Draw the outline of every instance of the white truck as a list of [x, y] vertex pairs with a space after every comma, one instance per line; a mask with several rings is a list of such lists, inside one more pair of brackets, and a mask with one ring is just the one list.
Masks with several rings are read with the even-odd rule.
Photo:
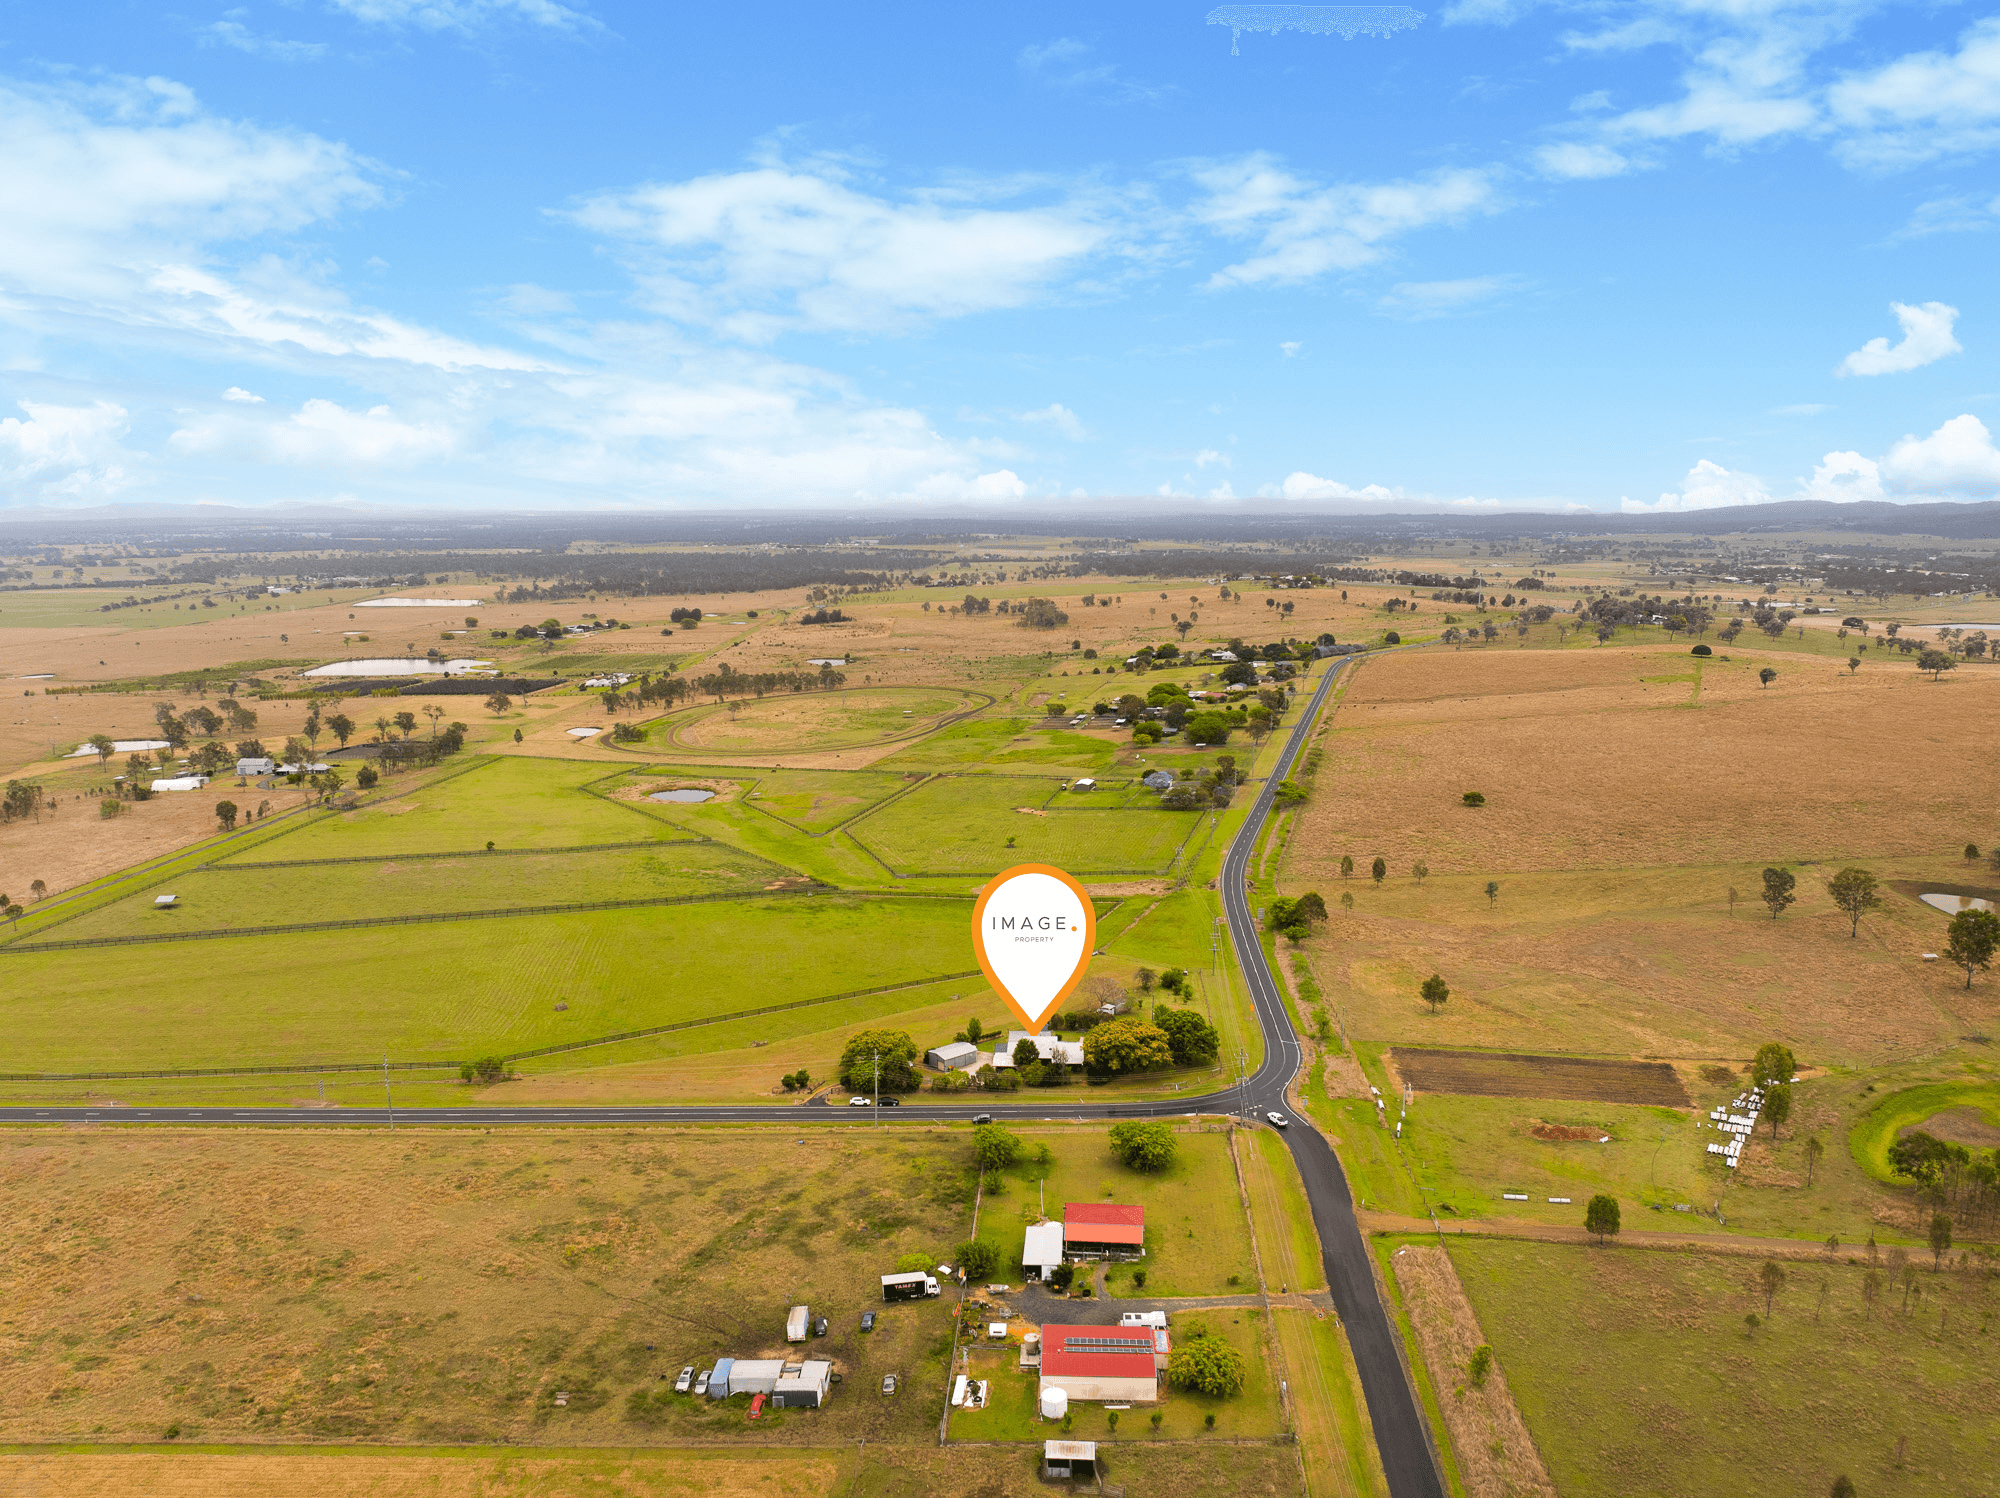
[[884, 1302], [938, 1297], [941, 1293], [939, 1282], [934, 1275], [921, 1272], [914, 1272], [880, 1276]]

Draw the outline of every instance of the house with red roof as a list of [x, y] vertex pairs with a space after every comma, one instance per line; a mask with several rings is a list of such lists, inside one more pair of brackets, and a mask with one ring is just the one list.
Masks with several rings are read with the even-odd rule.
[[1103, 1202], [1073, 1203], [1064, 1205], [1064, 1250], [1072, 1256], [1130, 1258], [1144, 1256], [1144, 1207]]
[[1073, 1400], [1140, 1403], [1157, 1401], [1159, 1372], [1167, 1351], [1167, 1332], [1144, 1327], [1044, 1325], [1038, 1398], [1051, 1389], [1060, 1388]]

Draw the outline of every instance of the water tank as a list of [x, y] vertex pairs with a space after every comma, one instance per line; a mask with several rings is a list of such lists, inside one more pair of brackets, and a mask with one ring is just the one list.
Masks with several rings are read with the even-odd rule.
[[1042, 1392], [1040, 1399], [1040, 1412], [1045, 1419], [1060, 1420], [1068, 1413], [1069, 1397], [1065, 1389], [1057, 1387], [1051, 1387]]

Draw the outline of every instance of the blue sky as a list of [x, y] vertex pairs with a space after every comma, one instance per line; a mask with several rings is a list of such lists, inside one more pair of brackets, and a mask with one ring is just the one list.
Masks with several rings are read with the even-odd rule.
[[1677, 509], [1775, 498], [2000, 498], [2000, 338], [1992, 324], [2000, 250], [2000, 15], [1976, 7], [1733, 0], [1608, 4], [1457, 0], [1386, 36], [1247, 30], [1207, 24], [1207, 3], [899, 7], [622, 5], [596, 0], [297, 0], [224, 8], [111, 1], [9, 9], [0, 42], [0, 507], [186, 503], [556, 509], [1107, 501], [1161, 495], [1269, 509]]

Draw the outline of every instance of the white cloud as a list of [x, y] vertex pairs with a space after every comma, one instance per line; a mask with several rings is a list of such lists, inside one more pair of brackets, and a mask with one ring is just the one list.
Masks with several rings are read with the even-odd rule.
[[170, 445], [178, 451], [189, 453], [229, 452], [252, 459], [291, 465], [334, 466], [405, 466], [444, 457], [458, 445], [458, 434], [444, 423], [401, 421], [386, 404], [356, 412], [324, 399], [308, 399], [299, 411], [280, 421], [218, 415], [185, 426], [171, 434]]
[[1212, 500], [1232, 500], [1236, 498], [1231, 483], [1226, 481], [1208, 491], [1207, 497]]
[[675, 183], [653, 183], [587, 200], [567, 214], [572, 221], [625, 242], [651, 308], [682, 322], [712, 324], [735, 338], [763, 342], [792, 329], [869, 333], [901, 330], [927, 321], [1022, 305], [1043, 298], [1057, 278], [1111, 244], [1118, 232], [1108, 203], [1079, 192], [1042, 205], [1003, 207], [964, 201], [977, 190], [898, 196], [861, 191], [835, 165], [820, 162], [811, 168], [774, 165]]
[[327, 0], [331, 7], [365, 23], [399, 29], [407, 27], [432, 32], [452, 31], [469, 34], [506, 23], [527, 24], [560, 31], [598, 30], [599, 24], [593, 18], [551, 0]]
[[1561, 180], [1598, 179], [1621, 175], [1632, 168], [1630, 158], [1607, 146], [1591, 143], [1565, 142], [1541, 147], [1534, 154], [1535, 161], [1544, 175]]
[[1398, 497], [1395, 491], [1374, 484], [1357, 489], [1336, 480], [1323, 478], [1306, 471], [1297, 471], [1288, 476], [1279, 487], [1278, 495], [1288, 500], [1319, 500], [1348, 499], [1372, 501], [1389, 501]]
[[1861, 454], [1850, 451], [1829, 452], [1815, 468], [1800, 497], [1838, 502], [1886, 499], [1878, 465]]
[[1026, 422], [1051, 425], [1071, 440], [1081, 440], [1086, 435], [1084, 427], [1073, 411], [1059, 403], [1051, 403], [1047, 408], [1022, 413], [1019, 419]]
[[224, 19], [196, 29], [198, 43], [205, 47], [219, 46], [288, 63], [318, 60], [329, 51], [325, 43], [309, 43], [256, 34], [241, 22], [231, 19]]
[[1620, 511], [1629, 514], [1679, 512], [1768, 502], [1772, 497], [1761, 480], [1752, 475], [1729, 470], [1707, 459], [1701, 459], [1687, 474], [1679, 491], [1663, 492], [1655, 502], [1636, 501], [1628, 498], [1621, 500]]
[[128, 412], [112, 402], [99, 401], [88, 407], [60, 406], [24, 401], [17, 403], [28, 419], [10, 417], [0, 420], [0, 488], [13, 499], [69, 500], [105, 497], [127, 486], [130, 481], [119, 442], [128, 429]]
[[1229, 456], [1215, 449], [1203, 449], [1194, 454], [1193, 461], [1197, 469], [1204, 469], [1212, 464], [1219, 464], [1226, 468], [1232, 466]]
[[1388, 240], [1420, 229], [1495, 213], [1506, 207], [1497, 168], [1450, 168], [1398, 182], [1321, 185], [1294, 175], [1266, 154], [1258, 153], [1230, 162], [1211, 162], [1195, 167], [1191, 176], [1208, 194], [1191, 209], [1196, 222], [1226, 236], [1258, 240], [1258, 254], [1213, 274], [1209, 287], [1299, 283], [1333, 270], [1354, 269], [1386, 255]]
[[1828, 109], [1835, 122], [1856, 133], [1839, 148], [1846, 159], [1861, 165], [1897, 166], [1960, 152], [1985, 150], [2000, 143], [2000, 16], [1977, 21], [1962, 34], [1958, 53], [1932, 51], [1909, 54], [1872, 71], [1849, 74], [1827, 90]]
[[1288, 359], [1297, 356], [1303, 348], [1303, 343], [1298, 341], [1281, 342], [1279, 346], [1283, 357]]
[[1379, 301], [1383, 310], [1417, 320], [1444, 316], [1494, 299], [1518, 288], [1521, 283], [1519, 278], [1510, 276], [1486, 276], [1442, 281], [1397, 283]]
[[1870, 376], [1911, 371], [1963, 350], [1952, 331], [1959, 310], [1938, 301], [1915, 305], [1891, 303], [1891, 309], [1901, 326], [1903, 340], [1891, 348], [1886, 336], [1869, 340], [1862, 348], [1847, 355], [1834, 372], [1841, 376]]
[[265, 398], [237, 386], [232, 386], [223, 391], [223, 399], [233, 402], [252, 404], [263, 403]]
[[1902, 494], [1943, 498], [2000, 498], [2000, 449], [1996, 449], [1991, 432], [1976, 416], [1965, 414], [1948, 420], [1927, 438], [1905, 437], [1895, 444], [1880, 465], [1881, 475], [1888, 487]]
[[1025, 46], [1016, 58], [1022, 70], [1047, 86], [1091, 94], [1111, 103], [1155, 102], [1176, 92], [1173, 87], [1141, 84], [1125, 77], [1115, 63], [1089, 61], [1093, 51], [1090, 45], [1074, 38], [1062, 37], [1045, 44]]
[[1954, 196], [1925, 201], [1914, 210], [1909, 222], [1889, 237], [1891, 243], [1921, 238], [1940, 233], [1985, 232], [2000, 226], [2000, 196], [1987, 201], [1979, 197]]

